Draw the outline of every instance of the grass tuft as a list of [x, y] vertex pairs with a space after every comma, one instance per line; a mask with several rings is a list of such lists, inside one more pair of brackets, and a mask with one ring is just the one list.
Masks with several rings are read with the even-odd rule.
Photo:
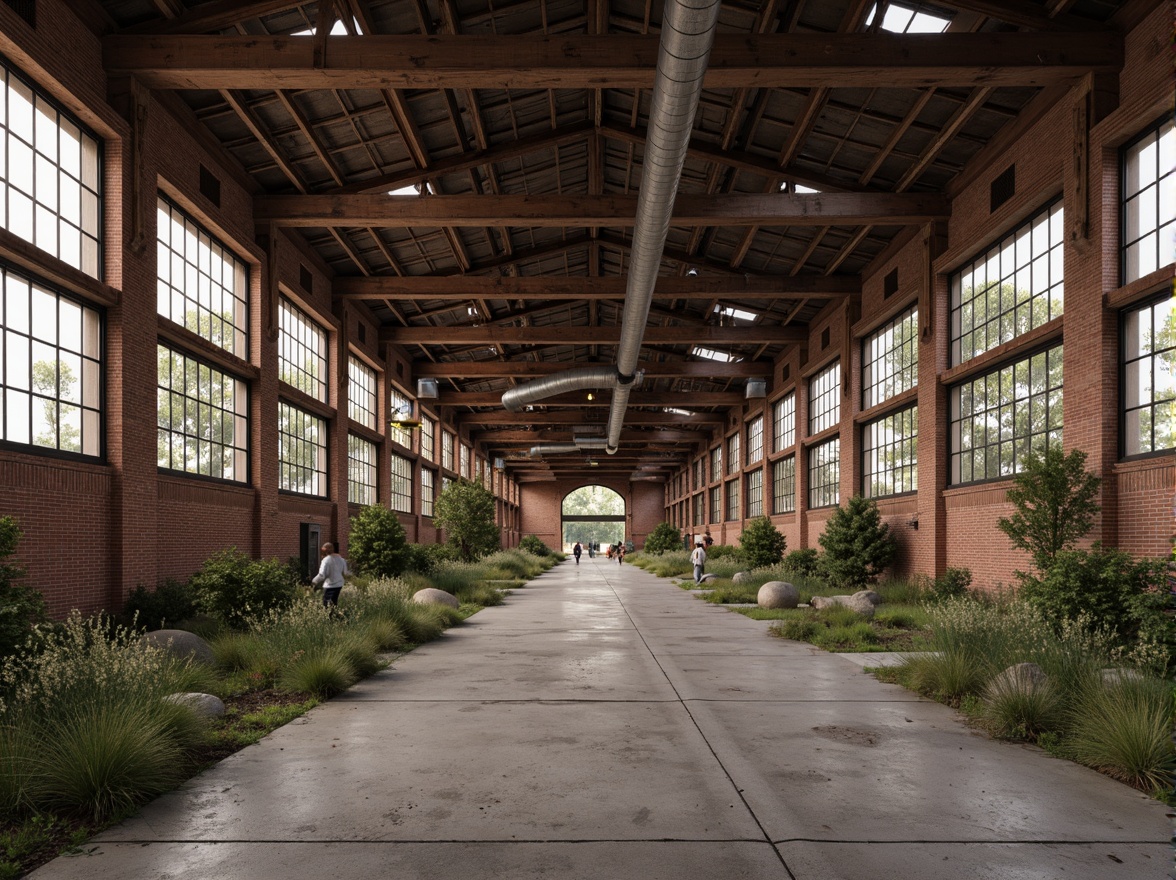
[[1176, 767], [1176, 755], [1172, 739], [1173, 697], [1169, 683], [1155, 680], [1125, 678], [1109, 686], [1090, 684], [1083, 692], [1074, 707], [1073, 728], [1068, 741], [1068, 750], [1074, 759], [1144, 791], [1154, 792], [1171, 787], [1172, 774]]

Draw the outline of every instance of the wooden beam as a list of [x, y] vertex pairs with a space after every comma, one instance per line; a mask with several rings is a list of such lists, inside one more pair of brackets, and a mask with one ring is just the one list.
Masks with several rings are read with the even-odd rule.
[[[388, 228], [482, 226], [493, 225], [544, 227], [634, 226], [637, 195], [459, 195], [427, 197], [375, 195], [266, 195], [255, 198], [255, 220], [284, 226], [321, 228], [366, 226]], [[949, 202], [939, 194], [823, 193], [809, 195], [724, 193], [717, 195], [680, 195], [675, 203], [671, 224], [675, 226], [747, 225], [790, 226], [917, 225], [949, 217]]]
[[[285, 89], [512, 89], [649, 88], [653, 85], [659, 39], [658, 35], [565, 35], [546, 37], [529, 34], [516, 36], [410, 35], [329, 36], [322, 65], [315, 67], [314, 40], [305, 36], [113, 35], [103, 40], [106, 70], [139, 76], [150, 87], [164, 89], [268, 89], [279, 83]], [[1072, 81], [1091, 71], [1112, 72], [1123, 66], [1123, 35], [1108, 31], [1089, 33], [999, 33], [917, 35], [873, 34], [717, 34], [704, 81], [706, 89], [740, 88], [864, 87], [991, 86], [1039, 87]]]
[[148, 22], [123, 29], [123, 34], [196, 34], [227, 29], [238, 23], [303, 6], [303, 0], [254, 0], [250, 3], [239, 0], [212, 0], [198, 5], [169, 20]]
[[[332, 293], [337, 297], [356, 300], [439, 300], [466, 301], [475, 299], [544, 300], [597, 300], [624, 299], [627, 280], [619, 277], [467, 276], [427, 276], [407, 277], [335, 278]], [[665, 276], [657, 278], [654, 299], [712, 299], [716, 298], [769, 299], [804, 297], [814, 299], [833, 299], [860, 294], [860, 277], [851, 275], [835, 276], [731, 276], [718, 277], [693, 276], [689, 277]]]
[[[413, 366], [413, 376], [419, 378], [498, 378], [511, 377], [521, 379], [539, 378], [562, 372], [586, 364], [518, 361], [479, 361], [463, 362], [420, 363]], [[707, 361], [694, 361], [675, 360], [659, 362], [640, 362], [638, 366], [648, 378], [709, 378], [718, 379], [763, 378], [771, 375], [772, 367], [770, 363], [753, 361], [726, 363]]]
[[[498, 343], [514, 345], [568, 344], [593, 344], [616, 345], [620, 340], [622, 329], [618, 326], [590, 327], [564, 325], [529, 327], [486, 325], [482, 326], [392, 327], [382, 328], [379, 341], [396, 344], [453, 345], [473, 345]], [[783, 327], [756, 324], [742, 327], [698, 326], [688, 327], [647, 327], [643, 338], [646, 344], [683, 344], [720, 345], [770, 343], [794, 343], [806, 341], [809, 333], [805, 327]]]
[[[630, 406], [688, 407], [735, 406], [744, 402], [743, 392], [651, 392], [633, 391], [630, 395]], [[433, 403], [438, 406], [501, 406], [503, 392], [443, 392]], [[591, 401], [586, 399], [587, 392], [572, 392], [549, 397], [535, 404], [543, 406], [569, 406], [581, 408], [607, 407], [611, 405], [611, 393], [597, 392]]]
[[[574, 437], [584, 436], [572, 430], [551, 430], [547, 429], [527, 430], [479, 430], [473, 427], [471, 437], [474, 442], [501, 447], [517, 444], [523, 445], [556, 442], [571, 442]], [[692, 443], [708, 435], [702, 431], [689, 431], [665, 429], [649, 431], [639, 430], [622, 430], [620, 442], [677, 443], [681, 442]]]

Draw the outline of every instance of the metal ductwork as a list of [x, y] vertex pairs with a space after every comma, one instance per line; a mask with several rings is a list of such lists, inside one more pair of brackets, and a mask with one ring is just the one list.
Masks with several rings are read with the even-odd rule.
[[542, 444], [531, 447], [528, 453], [531, 457], [537, 457], [547, 454], [560, 454], [575, 453], [590, 450], [605, 450], [608, 442], [602, 437], [577, 437], [570, 443], [562, 443]]
[[630, 390], [640, 379], [637, 365], [659, 268], [717, 21], [721, 0], [670, 0], [665, 7], [633, 238], [616, 368], [582, 368], [543, 378], [511, 389], [503, 395], [503, 406], [512, 411], [562, 392], [595, 388], [613, 388], [613, 394], [608, 424], [606, 452], [613, 455], [618, 448]]

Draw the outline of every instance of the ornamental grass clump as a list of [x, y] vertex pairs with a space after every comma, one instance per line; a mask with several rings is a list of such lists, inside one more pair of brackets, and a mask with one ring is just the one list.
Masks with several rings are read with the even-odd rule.
[[1063, 705], [1061, 692], [1046, 678], [1038, 681], [1022, 667], [1013, 667], [1007, 673], [999, 675], [989, 682], [984, 695], [984, 714], [996, 736], [1020, 739], [1035, 740], [1042, 733], [1057, 730], [1062, 720]]
[[356, 681], [357, 674], [346, 649], [343, 645], [320, 645], [295, 655], [282, 669], [277, 682], [279, 689], [291, 693], [304, 693], [327, 699], [343, 691]]
[[138, 639], [138, 635], [101, 616], [84, 619], [76, 612], [63, 623], [44, 634], [36, 652], [27, 651], [7, 660], [0, 669], [0, 691], [5, 696], [0, 713], [0, 804], [9, 815], [56, 809], [99, 822], [171, 787], [184, 775], [184, 755], [203, 737], [203, 726], [189, 708], [166, 701], [169, 694], [213, 689], [212, 673]]
[[1073, 706], [1071, 731], [1067, 743], [1067, 751], [1074, 759], [1144, 791], [1153, 792], [1170, 789], [1176, 762], [1172, 737], [1174, 714], [1172, 689], [1167, 681], [1123, 675], [1107, 684], [1100, 681], [1089, 683]]
[[372, 581], [364, 590], [345, 596], [342, 606], [348, 619], [364, 620], [373, 617], [380, 617], [394, 622], [402, 631], [408, 643], [423, 644], [440, 636], [446, 626], [428, 606], [412, 602], [412, 595], [419, 590], [432, 586], [430, 579], [417, 575], [411, 575], [404, 578], [379, 578]]

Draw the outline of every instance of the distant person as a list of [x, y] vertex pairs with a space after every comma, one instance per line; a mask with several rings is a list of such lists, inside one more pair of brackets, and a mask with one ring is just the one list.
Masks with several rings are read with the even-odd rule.
[[336, 552], [333, 543], [327, 542], [321, 548], [323, 556], [319, 572], [312, 581], [315, 586], [323, 585], [323, 607], [334, 607], [338, 605], [338, 599], [344, 583], [344, 579], [349, 573], [346, 560]]
[[703, 574], [707, 555], [702, 541], [698, 541], [691, 555], [691, 562], [693, 566], [694, 578], [695, 585], [700, 585]]
[[616, 546], [615, 554], [616, 554], [618, 565], [623, 564], [624, 558], [626, 552], [625, 545], [622, 543]]
[[713, 539], [708, 528], [705, 532], [704, 537], [704, 543], [705, 547], [710, 547], [713, 543]]
[[573, 553], [575, 560], [576, 565], [579, 564], [582, 553], [582, 546], [578, 541], [574, 546]]

